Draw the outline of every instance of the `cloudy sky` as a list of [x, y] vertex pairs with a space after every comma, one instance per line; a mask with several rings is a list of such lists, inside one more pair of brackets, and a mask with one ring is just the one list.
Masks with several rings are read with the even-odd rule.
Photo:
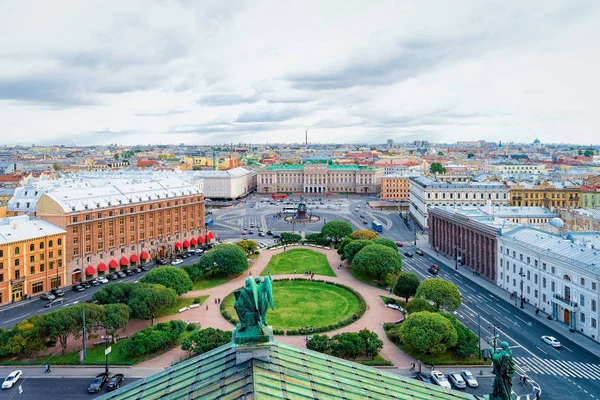
[[448, 142], [477, 139], [530, 142], [537, 137], [544, 142], [600, 143], [598, 100], [600, 92], [600, 2], [590, 1], [441, 1], [324, 1], [234, 1], [105, 1], [18, 1], [0, 3], [0, 144], [190, 143], [195, 144], [253, 142], [257, 143], [303, 141], [306, 128], [311, 142], [383, 142], [389, 138], [399, 142], [419, 139]]

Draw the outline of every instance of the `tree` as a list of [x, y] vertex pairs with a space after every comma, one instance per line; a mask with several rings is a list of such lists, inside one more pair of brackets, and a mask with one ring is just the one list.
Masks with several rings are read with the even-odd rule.
[[467, 156], [469, 159], [474, 157], [474, 153], [471, 152], [467, 154]]
[[306, 241], [314, 243], [318, 245], [323, 245], [321, 246], [329, 245], [330, 241], [319, 232], [309, 234], [305, 235], [305, 237]]
[[352, 233], [352, 227], [348, 222], [339, 220], [335, 220], [326, 223], [322, 228], [321, 232], [323, 236], [328, 238], [337, 243], [341, 241], [345, 237]]
[[301, 241], [303, 237], [299, 234], [290, 232], [282, 232], [281, 235], [281, 243], [296, 243]]
[[311, 350], [326, 354], [330, 354], [331, 350], [331, 339], [325, 334], [321, 335], [314, 335], [311, 339], [307, 341], [307, 348]]
[[445, 168], [441, 163], [437, 162], [432, 162], [430, 166], [430, 173], [436, 174], [439, 173], [443, 174], [446, 173], [446, 169]]
[[128, 304], [131, 310], [131, 317], [138, 318], [145, 320], [151, 320], [151, 325], [154, 325], [154, 320], [161, 308], [170, 306], [174, 304], [177, 298], [176, 292], [173, 289], [167, 288], [161, 285], [152, 285], [144, 290], [136, 290], [133, 292]]
[[30, 356], [46, 348], [46, 342], [47, 336], [43, 334], [42, 327], [42, 316], [39, 315], [31, 317], [16, 324], [11, 329], [9, 334], [4, 335], [9, 337], [7, 342], [0, 342], [7, 354]]
[[344, 249], [343, 259], [348, 261], [351, 264], [356, 254], [365, 247], [374, 244], [368, 240], [364, 240], [354, 240], [347, 245]]
[[360, 230], [355, 231], [349, 236], [353, 239], [357, 240], [361, 239], [365, 240], [369, 240], [377, 238], [378, 236], [375, 232], [367, 230], [362, 229]]
[[98, 328], [104, 321], [106, 317], [104, 306], [86, 303], [79, 303], [69, 307], [71, 313], [72, 313], [71, 317], [75, 320], [73, 325], [74, 329], [71, 333], [75, 339], [79, 339], [83, 333], [82, 327], [84, 322], [83, 314], [85, 313], [85, 325], [88, 339], [94, 337]]
[[442, 151], [438, 151], [437, 155], [440, 156], [444, 156], [444, 153]]
[[234, 244], [222, 244], [217, 246], [205, 253], [199, 262], [200, 267], [205, 271], [217, 269], [226, 275], [238, 274], [244, 271], [248, 268], [248, 261], [245, 254], [241, 248]]
[[347, 245], [354, 240], [350, 235], [342, 240], [337, 249], [337, 252], [339, 255], [343, 255], [344, 254], [344, 250]]
[[581, 149], [578, 150], [578, 155], [581, 156], [583, 155], [583, 150]]
[[236, 243], [237, 247], [238, 246], [247, 254], [251, 254], [258, 249], [258, 246], [256, 242], [252, 240], [241, 240]]
[[458, 288], [452, 283], [440, 278], [431, 278], [433, 279], [428, 279], [422, 282], [419, 287], [415, 296], [418, 297], [423, 298], [434, 303], [435, 308], [439, 311], [441, 307], [448, 310], [453, 310], [459, 307], [461, 303], [461, 297]]
[[200, 279], [204, 276], [204, 272], [200, 265], [200, 264], [195, 263], [197, 264], [187, 265], [182, 267], [182, 268], [188, 275], [193, 282], [194, 282]]
[[409, 272], [401, 272], [395, 285], [393, 291], [394, 294], [400, 297], [404, 297], [407, 303], [409, 298], [415, 295], [420, 284], [420, 280], [416, 274]]
[[57, 172], [60, 170], [60, 165], [56, 162], [54, 162], [53, 165], [53, 170]]
[[155, 326], [147, 327], [133, 334], [132, 337], [121, 345], [120, 350], [125, 357], [134, 357], [150, 353], [162, 348], [168, 348], [176, 344], [181, 334], [185, 329], [186, 325], [183, 321], [177, 320], [173, 320], [168, 322], [159, 323]]
[[457, 331], [457, 344], [455, 350], [455, 352], [458, 358], [467, 358], [475, 354], [479, 351], [478, 342], [478, 337], [468, 328], [459, 321], [454, 315], [447, 313], [440, 314], [449, 320]]
[[395, 241], [389, 239], [383, 238], [376, 238], [371, 240], [371, 243], [384, 245], [385, 246], [390, 247], [393, 251], [398, 251], [398, 246]]
[[141, 287], [137, 284], [132, 282], [119, 282], [104, 286], [101, 290], [99, 290], [93, 294], [92, 299], [96, 301], [100, 304], [115, 304], [119, 303], [123, 304], [127, 304], [129, 300], [131, 294], [133, 290]]
[[69, 336], [82, 328], [72, 307], [65, 307], [44, 315], [41, 324], [40, 330], [43, 336], [49, 339], [60, 342], [61, 347], [61, 354], [65, 355]]
[[403, 343], [416, 349], [426, 354], [438, 354], [443, 352], [449, 348], [455, 347], [457, 343], [457, 332], [451, 322], [439, 313], [429, 312], [424, 311], [409, 315], [400, 327], [399, 332], [400, 339]]
[[433, 311], [433, 308], [428, 301], [422, 298], [412, 298], [408, 303], [406, 308], [409, 313], [411, 314], [423, 311]]
[[207, 328], [196, 332], [187, 339], [182, 342], [181, 349], [188, 352], [188, 353], [197, 355], [202, 354], [221, 346], [231, 342], [231, 331], [224, 331], [219, 329]]
[[353, 259], [352, 266], [355, 270], [368, 275], [375, 276], [380, 281], [382, 276], [384, 276], [388, 273], [397, 273], [401, 271], [402, 265], [402, 261], [398, 253], [389, 248], [389, 247], [378, 244], [372, 244], [365, 247], [356, 254]]
[[590, 157], [594, 155], [595, 153], [593, 149], [586, 149], [584, 152], [584, 156], [586, 157]]
[[117, 160], [119, 159], [119, 154], [117, 153], [114, 154], [114, 159]]
[[357, 333], [349, 332], [346, 332], [337, 334], [332, 337], [330, 342], [331, 354], [336, 357], [348, 359], [355, 359], [364, 351], [364, 341]]
[[178, 296], [179, 296], [193, 289], [193, 283], [186, 271], [173, 266], [163, 266], [163, 267], [150, 270], [145, 275], [140, 281], [142, 283], [163, 285], [167, 288], [173, 289]]
[[127, 327], [128, 322], [130, 315], [130, 310], [128, 306], [124, 304], [109, 304], [104, 306], [105, 310], [105, 318], [103, 323], [107, 330], [107, 332], [113, 339], [113, 343], [116, 343], [116, 337], [117, 331], [121, 330], [124, 332]]
[[364, 329], [358, 332], [359, 337], [363, 339], [364, 343], [365, 357], [373, 359], [383, 348], [383, 343], [375, 332], [370, 331], [366, 329]]

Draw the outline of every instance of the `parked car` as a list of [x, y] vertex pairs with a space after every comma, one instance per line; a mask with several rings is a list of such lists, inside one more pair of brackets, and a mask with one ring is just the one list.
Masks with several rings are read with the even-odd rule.
[[51, 292], [55, 297], [64, 297], [64, 291], [61, 289], [52, 289]]
[[116, 272], [116, 274], [118, 277], [119, 278], [125, 278], [127, 276], [123, 271], [120, 271]]
[[117, 280], [119, 278], [117, 274], [115, 273], [113, 274], [109, 274], [107, 277], [108, 280]]
[[265, 233], [261, 231], [261, 232], [258, 233], [259, 238], [260, 237], [264, 237], [265, 235]]
[[434, 275], [437, 275], [439, 272], [439, 266], [437, 264], [433, 264], [428, 268], [428, 272]]
[[86, 289], [91, 288], [91, 284], [86, 281], [84, 281], [79, 284], [84, 287]]
[[140, 269], [143, 271], [149, 271], [149, 268], [146, 266], [142, 265], [141, 267], [140, 265]]
[[131, 276], [135, 275], [135, 274], [134, 270], [130, 269], [128, 269], [123, 271], [127, 276]]
[[561, 343], [555, 338], [551, 336], [542, 336], [541, 339], [544, 342], [554, 348], [559, 348], [561, 347]]
[[360, 217], [361, 218], [365, 218], [365, 216], [361, 214]]
[[273, 238], [278, 239], [281, 237], [279, 234], [273, 234]]
[[7, 376], [2, 384], [2, 389], [8, 389], [12, 388], [15, 383], [21, 378], [22, 374], [22, 370], [16, 370], [14, 371], [13, 371]]
[[183, 263], [183, 260], [181, 259], [177, 259], [173, 260], [171, 264], [174, 266], [179, 265]]
[[49, 308], [58, 305], [63, 304], [65, 300], [64, 297], [58, 297], [60, 298], [55, 298], [54, 300], [47, 302], [44, 306], [45, 308]]
[[404, 254], [407, 257], [411, 258], [413, 257], [413, 253], [409, 251], [405, 251]]
[[102, 373], [97, 375], [88, 388], [88, 393], [96, 393], [100, 392], [105, 384], [107, 383], [108, 379], [108, 374], [106, 373]]
[[266, 233], [267, 235], [272, 236], [273, 234], [274, 233], [270, 230], [269, 229]]
[[40, 297], [41, 301], [42, 300], [50, 301], [55, 299], [56, 298], [53, 294], [49, 293], [43, 293]]
[[72, 290], [76, 292], [81, 292], [85, 290], [85, 289], [82, 285], [78, 284], [72, 287]]
[[463, 379], [469, 387], [473, 388], [477, 388], [478, 387], [478, 383], [476, 379], [473, 375], [469, 370], [461, 370], [461, 375]]
[[142, 269], [138, 268], [134, 268], [133, 270], [137, 275], [137, 273], [141, 273], [142, 271]]
[[107, 279], [103, 277], [99, 277], [94, 279], [93, 279], [87, 282], [90, 286], [99, 286], [100, 284], [101, 283], [107, 283], [105, 282], [101, 282], [101, 279]]
[[107, 387], [107, 391], [112, 391], [119, 388], [121, 385], [124, 379], [124, 375], [122, 374], [116, 374], [112, 376], [108, 382]]
[[424, 373], [419, 373], [415, 376], [415, 380], [416, 379], [423, 382], [428, 383], [433, 383], [429, 376]]
[[168, 260], [164, 259], [157, 259], [156, 262], [156, 264], [161, 265], [166, 265], [168, 264]]
[[96, 278], [98, 279], [94, 281], [97, 282], [97, 285], [93, 285], [96, 286], [100, 284], [104, 284], [108, 283], [109, 279], [108, 281], [107, 277], [98, 277], [100, 278]]
[[457, 389], [465, 389], [466, 387], [466, 383], [465, 381], [459, 373], [455, 372], [452, 372], [448, 374], [448, 379], [451, 384]]
[[414, 252], [417, 254], [421, 256], [424, 256], [424, 252], [420, 249], [418, 249]]
[[242, 235], [246, 235], [247, 233], [247, 231], [246, 230], [242, 230], [241, 233]]
[[403, 247], [403, 242], [399, 241], [397, 242], [396, 243], [398, 247]]
[[431, 372], [431, 378], [433, 382], [434, 383], [442, 387], [449, 389], [451, 389], [451, 386], [444, 374], [439, 371], [435, 370]]

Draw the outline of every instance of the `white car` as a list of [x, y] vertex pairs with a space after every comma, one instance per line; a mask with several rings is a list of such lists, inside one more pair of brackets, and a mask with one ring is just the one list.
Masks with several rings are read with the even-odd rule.
[[447, 379], [444, 374], [439, 371], [432, 371], [431, 374], [431, 378], [434, 383], [444, 388], [451, 389], [451, 387], [450, 383]]
[[22, 371], [20, 370], [16, 370], [12, 372], [7, 376], [2, 384], [2, 389], [8, 389], [12, 388], [15, 383], [19, 380], [22, 375]]
[[96, 278], [98, 282], [102, 283], [100, 284], [105, 284], [109, 282], [107, 278], [105, 277], [99, 277], [97, 278]]
[[173, 260], [171, 264], [174, 265], [172, 266], [178, 265], [183, 263], [183, 260], [181, 259], [176, 259], [174, 260]]
[[476, 388], [478, 387], [478, 383], [476, 379], [469, 370], [461, 370], [461, 375], [464, 380], [468, 386], [472, 388]]
[[542, 341], [551, 346], [554, 348], [559, 348], [561, 347], [561, 343], [555, 338], [551, 336], [542, 336], [541, 339]]

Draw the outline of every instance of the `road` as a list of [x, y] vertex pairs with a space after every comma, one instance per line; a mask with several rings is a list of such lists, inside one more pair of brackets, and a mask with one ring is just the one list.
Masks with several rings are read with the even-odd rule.
[[[92, 399], [106, 393], [106, 388], [97, 394], [88, 394], [87, 389], [93, 379], [91, 378], [62, 378], [48, 376], [43, 378], [25, 378], [20, 380], [17, 385], [10, 389], [0, 392], [0, 399], [31, 400], [43, 400], [56, 399], [67, 400]], [[125, 379], [123, 386], [136, 381], [136, 379]]]

